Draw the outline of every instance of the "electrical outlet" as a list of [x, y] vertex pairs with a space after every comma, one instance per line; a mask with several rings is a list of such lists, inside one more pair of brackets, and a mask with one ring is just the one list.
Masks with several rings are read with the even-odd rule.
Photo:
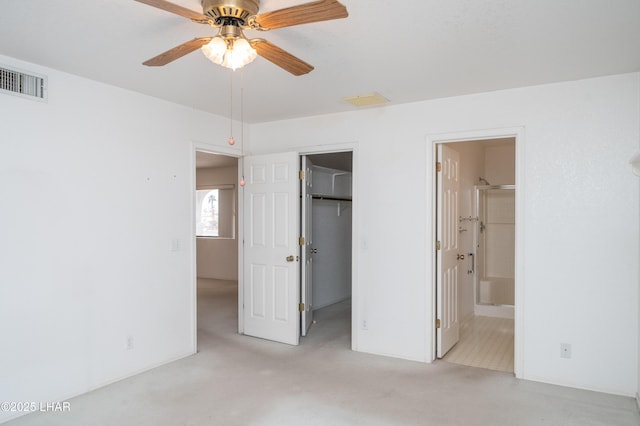
[[127, 336], [126, 341], [126, 349], [128, 350], [132, 350], [134, 347], [134, 341], [133, 336]]
[[362, 323], [362, 329], [364, 330], [368, 330], [368, 324], [367, 320], [363, 320]]
[[571, 344], [567, 343], [561, 343], [560, 346], [560, 357], [563, 358], [570, 359], [571, 357]]

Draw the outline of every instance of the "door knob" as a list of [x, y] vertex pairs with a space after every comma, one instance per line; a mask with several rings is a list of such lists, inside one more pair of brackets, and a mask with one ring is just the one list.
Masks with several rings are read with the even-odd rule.
[[464, 254], [457, 254], [457, 260], [464, 260]]
[[319, 253], [318, 252], [318, 250], [316, 249], [310, 249], [310, 253], [315, 254]]
[[286, 257], [286, 261], [289, 262], [298, 261], [300, 257], [291, 255]]

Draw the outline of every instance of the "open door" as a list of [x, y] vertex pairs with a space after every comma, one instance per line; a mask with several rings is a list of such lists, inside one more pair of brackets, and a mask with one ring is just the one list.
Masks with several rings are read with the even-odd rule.
[[302, 190], [301, 206], [302, 210], [301, 215], [302, 224], [301, 225], [302, 235], [304, 243], [301, 249], [301, 304], [300, 308], [301, 314], [301, 332], [302, 336], [306, 336], [308, 330], [311, 325], [313, 317], [312, 292], [313, 262], [313, 255], [315, 251], [312, 247], [313, 242], [312, 233], [312, 161], [306, 156], [302, 156], [301, 161], [304, 177], [301, 182], [301, 192]]
[[300, 281], [299, 234], [300, 214], [299, 157], [297, 153], [283, 153], [259, 156], [244, 157], [247, 183], [243, 190], [244, 210], [244, 278], [243, 291], [244, 307], [243, 311], [244, 333], [248, 335], [294, 345], [299, 344], [300, 326], [298, 306], [300, 299]]
[[458, 263], [462, 256], [459, 252], [458, 239], [459, 169], [460, 164], [458, 152], [444, 144], [437, 144], [438, 163], [437, 172], [437, 220], [436, 233], [439, 246], [436, 251], [437, 276], [436, 291], [436, 319], [437, 357], [441, 358], [459, 341], [458, 296], [458, 276], [459, 272]]

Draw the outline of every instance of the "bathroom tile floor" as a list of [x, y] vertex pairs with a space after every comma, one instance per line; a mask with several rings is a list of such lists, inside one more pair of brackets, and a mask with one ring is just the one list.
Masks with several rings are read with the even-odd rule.
[[453, 363], [499, 371], [514, 372], [514, 319], [474, 316], [461, 324], [459, 342], [445, 355], [444, 360]]

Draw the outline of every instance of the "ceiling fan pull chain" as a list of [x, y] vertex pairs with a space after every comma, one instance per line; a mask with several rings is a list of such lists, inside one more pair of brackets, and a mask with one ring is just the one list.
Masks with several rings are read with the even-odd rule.
[[235, 140], [233, 136], [233, 71], [231, 71], [230, 74], [230, 136], [228, 142], [228, 144], [232, 146], [235, 144]]
[[246, 182], [244, 178], [244, 154], [243, 150], [244, 142], [244, 71], [242, 68], [240, 71], [241, 85], [240, 105], [240, 109], [241, 133], [240, 146], [241, 168], [241, 179], [239, 183], [241, 187], [245, 186]]

